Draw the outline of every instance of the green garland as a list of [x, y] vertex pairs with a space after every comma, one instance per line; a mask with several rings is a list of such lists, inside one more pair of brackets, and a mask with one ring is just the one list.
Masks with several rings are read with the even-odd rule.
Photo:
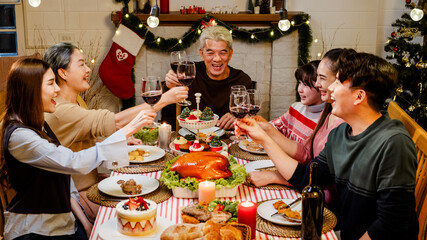
[[[249, 30], [228, 24], [208, 14], [194, 23], [187, 32], [184, 33], [181, 38], [169, 38], [167, 39], [159, 36], [155, 36], [142, 22], [137, 16], [131, 13], [123, 14], [122, 24], [137, 33], [140, 37], [145, 39], [144, 44], [149, 49], [166, 52], [169, 52], [186, 49], [197, 42], [203, 30], [204, 24], [214, 20], [216, 24], [224, 27], [230, 30], [234, 39], [238, 39], [244, 42], [250, 43], [271, 42], [293, 33], [294, 31], [298, 31], [298, 66], [308, 63], [310, 58], [309, 51], [313, 38], [309, 22], [310, 16], [307, 14], [300, 14], [296, 15], [290, 19], [292, 24], [288, 31], [281, 31], [276, 25], [269, 28], [261, 28]], [[123, 109], [134, 106], [135, 102], [135, 97], [123, 101]], [[134, 76], [132, 76], [132, 81], [134, 81]]]

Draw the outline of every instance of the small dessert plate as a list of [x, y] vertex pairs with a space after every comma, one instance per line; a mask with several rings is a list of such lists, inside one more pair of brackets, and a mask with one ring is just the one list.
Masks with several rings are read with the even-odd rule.
[[100, 239], [105, 240], [139, 240], [137, 239], [146, 240], [156, 240], [160, 239], [161, 233], [167, 228], [173, 224], [172, 222], [165, 218], [157, 216], [156, 220], [157, 222], [157, 230], [153, 233], [148, 235], [142, 236], [128, 236], [123, 234], [118, 231], [117, 226], [117, 218], [111, 219], [110, 219], [102, 224], [99, 229], [98, 235]]
[[[143, 175], [129, 174], [121, 174], [123, 175], [118, 175], [107, 178], [98, 183], [98, 189], [102, 192], [108, 195], [118, 197], [132, 197], [144, 195], [152, 192], [156, 190], [159, 186], [159, 181], [151, 177]], [[125, 194], [122, 190], [121, 186], [117, 182], [121, 180], [127, 181], [133, 178], [136, 184], [141, 184], [142, 188], [141, 187], [142, 192], [138, 194], [131, 195]]]
[[164, 150], [160, 148], [155, 146], [139, 145], [130, 145], [132, 146], [128, 146], [128, 153], [129, 153], [135, 150], [140, 149], [144, 150], [144, 151], [149, 153], [149, 156], [145, 157], [144, 156], [142, 161], [132, 160], [128, 161], [131, 163], [146, 163], [150, 162], [155, 161], [161, 158], [165, 155], [165, 151]]

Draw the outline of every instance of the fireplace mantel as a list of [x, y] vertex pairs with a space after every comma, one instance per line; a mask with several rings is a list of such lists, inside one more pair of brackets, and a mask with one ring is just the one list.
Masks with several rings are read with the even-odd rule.
[[[212, 16], [220, 20], [236, 26], [269, 26], [277, 24], [279, 20], [279, 14], [253, 14], [242, 13], [238, 14], [209, 14]], [[160, 26], [191, 26], [197, 21], [204, 17], [207, 14], [181, 14], [178, 12], [172, 12], [168, 14], [159, 14]], [[111, 18], [112, 22], [117, 26], [119, 25], [119, 15], [116, 13], [112, 13]], [[146, 23], [147, 18], [151, 15], [147, 14], [134, 13], [144, 23]], [[288, 12], [289, 19], [290, 18], [303, 12]]]

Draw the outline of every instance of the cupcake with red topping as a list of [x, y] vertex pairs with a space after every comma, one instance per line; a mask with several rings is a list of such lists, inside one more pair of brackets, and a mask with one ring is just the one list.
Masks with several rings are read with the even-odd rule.
[[210, 143], [209, 142], [210, 150], [214, 152], [222, 151], [223, 147], [222, 143], [219, 137], [215, 136], [213, 138], [212, 136]]
[[125, 200], [120, 202], [116, 205], [116, 210], [118, 221], [117, 225], [119, 232], [125, 235], [132, 236], [142, 236], [150, 234], [156, 231], [157, 225], [156, 219], [157, 213], [157, 204], [153, 201], [149, 200], [145, 200], [141, 197], [136, 197], [134, 198], [129, 198], [129, 200]]

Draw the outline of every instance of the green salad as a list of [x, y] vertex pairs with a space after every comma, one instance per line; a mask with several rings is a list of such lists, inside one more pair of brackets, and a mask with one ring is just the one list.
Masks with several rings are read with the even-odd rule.
[[134, 137], [139, 139], [144, 143], [142, 144], [150, 145], [154, 145], [157, 143], [159, 132], [158, 126], [153, 126], [155, 127], [145, 127], [137, 132], [133, 134]]
[[238, 214], [238, 206], [239, 202], [237, 201], [227, 201], [229, 200], [222, 201], [218, 199], [215, 199], [208, 204], [208, 209], [211, 213], [212, 212], [215, 210], [219, 211], [223, 211], [228, 212], [232, 214], [232, 218], [229, 219], [228, 222], [237, 222]]
[[[176, 187], [180, 187], [185, 188], [193, 192], [197, 190], [199, 182], [195, 177], [189, 177], [181, 179], [180, 178], [179, 174], [174, 171], [170, 171], [170, 169], [173, 164], [180, 156], [173, 159], [169, 160], [166, 164], [165, 168], [162, 173], [160, 179], [170, 190]], [[228, 158], [230, 164], [229, 169], [233, 174], [228, 178], [222, 178], [214, 180], [217, 189], [224, 187], [232, 188], [238, 185], [243, 183], [248, 175], [244, 166], [237, 163], [237, 162], [231, 154]]]

